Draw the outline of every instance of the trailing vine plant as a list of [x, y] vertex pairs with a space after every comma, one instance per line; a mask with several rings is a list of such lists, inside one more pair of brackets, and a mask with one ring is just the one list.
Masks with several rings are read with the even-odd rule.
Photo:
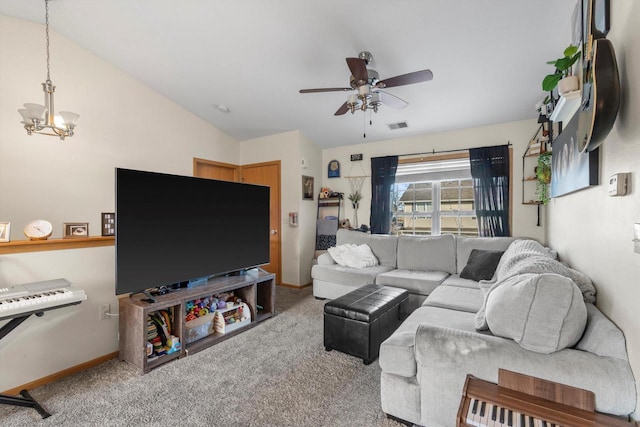
[[535, 170], [537, 180], [536, 185], [536, 194], [542, 204], [547, 205], [550, 200], [550, 190], [549, 185], [551, 181], [551, 152], [547, 152], [541, 154], [538, 158], [538, 164]]

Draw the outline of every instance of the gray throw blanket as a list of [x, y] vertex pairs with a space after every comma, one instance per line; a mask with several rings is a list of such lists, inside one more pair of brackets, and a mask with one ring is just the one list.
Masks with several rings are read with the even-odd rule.
[[486, 302], [490, 292], [507, 279], [516, 275], [528, 273], [540, 274], [547, 273], [554, 273], [571, 279], [578, 287], [582, 293], [585, 302], [595, 304], [596, 290], [591, 281], [585, 274], [570, 268], [559, 262], [549, 250], [533, 240], [515, 240], [508, 248], [503, 255], [491, 281], [480, 281], [480, 287], [484, 295], [484, 302], [475, 319], [475, 326], [477, 330], [487, 330], [488, 326], [485, 317]]

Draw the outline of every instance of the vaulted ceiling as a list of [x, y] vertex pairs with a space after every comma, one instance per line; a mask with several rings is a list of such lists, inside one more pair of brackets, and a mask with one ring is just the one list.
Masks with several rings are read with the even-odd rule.
[[[535, 117], [535, 103], [545, 96], [540, 87], [541, 79], [553, 69], [545, 62], [557, 58], [572, 39], [573, 15], [577, 0], [50, 0], [50, 28], [71, 39], [240, 141], [297, 129], [323, 148], [499, 123]], [[348, 87], [350, 73], [344, 58], [357, 56], [363, 49], [372, 52], [374, 60], [368, 67], [377, 70], [382, 79], [418, 70], [431, 69], [434, 80], [386, 90], [410, 104], [400, 111], [384, 105], [376, 115], [358, 111], [335, 117], [334, 112], [346, 101], [348, 92], [299, 94], [299, 88]], [[44, 0], [0, 0], [0, 13], [44, 24]], [[407, 121], [408, 127], [390, 131], [388, 124]], [[230, 113], [220, 112], [218, 105], [230, 108]]]

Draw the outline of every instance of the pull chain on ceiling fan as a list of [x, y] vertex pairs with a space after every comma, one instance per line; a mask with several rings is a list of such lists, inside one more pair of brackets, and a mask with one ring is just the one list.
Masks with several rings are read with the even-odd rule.
[[332, 92], [336, 91], [345, 92], [358, 91], [349, 95], [346, 101], [333, 115], [344, 115], [348, 111], [354, 114], [356, 110], [366, 111], [371, 109], [375, 114], [382, 104], [398, 109], [405, 108], [409, 104], [400, 98], [380, 89], [408, 85], [433, 80], [433, 73], [427, 69], [380, 80], [377, 71], [371, 69], [367, 69], [367, 65], [371, 62], [373, 58], [370, 52], [364, 51], [359, 54], [358, 58], [345, 58], [351, 74], [349, 88], [329, 88], [301, 89], [299, 93], [309, 93]]

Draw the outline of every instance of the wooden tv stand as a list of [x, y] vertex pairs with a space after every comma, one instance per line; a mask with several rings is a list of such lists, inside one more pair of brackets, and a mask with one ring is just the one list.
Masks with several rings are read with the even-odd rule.
[[[185, 288], [155, 297], [156, 303], [143, 302], [146, 296], [139, 294], [119, 299], [120, 322], [119, 327], [119, 358], [139, 367], [145, 373], [167, 362], [204, 349], [254, 326], [275, 314], [275, 275], [255, 268], [241, 275], [210, 278], [206, 284], [191, 288]], [[251, 312], [251, 321], [245, 325], [225, 334], [213, 333], [190, 343], [186, 343], [185, 315], [187, 302], [231, 291], [248, 305]], [[172, 316], [172, 335], [180, 337], [181, 349], [173, 353], [160, 356], [154, 359], [149, 359], [146, 352], [147, 338], [147, 319], [149, 314], [165, 309]]]

